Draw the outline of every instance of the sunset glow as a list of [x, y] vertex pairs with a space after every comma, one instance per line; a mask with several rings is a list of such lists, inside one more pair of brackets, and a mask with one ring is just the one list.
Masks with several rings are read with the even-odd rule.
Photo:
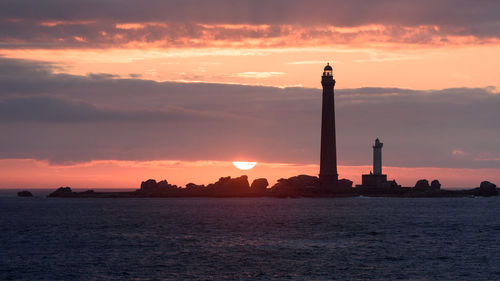
[[499, 261], [500, 158], [500, 0], [69, 0], [0, 0], [0, 234], [2, 261], [0, 280], [489, 280], [500, 279]]
[[[150, 1], [146, 3], [114, 1], [97, 4], [75, 0], [74, 2], [8, 1], [0, 4], [0, 162], [0, 188], [23, 185], [40, 187], [65, 185], [90, 186], [135, 187], [147, 178], [165, 178], [180, 185], [192, 182], [207, 184], [225, 175], [237, 176], [242, 169], [251, 177], [265, 177], [274, 182], [281, 177], [303, 174], [318, 175], [321, 93], [320, 75], [326, 62], [334, 62], [338, 163], [342, 167], [340, 176], [359, 183], [361, 174], [370, 171], [372, 141], [379, 136], [384, 142], [384, 166], [388, 166], [389, 176], [408, 186], [423, 177], [439, 177], [445, 186], [458, 187], [477, 185], [483, 178], [499, 182], [500, 152], [497, 110], [500, 106], [500, 25], [498, 19], [499, 2], [456, 2], [444, 0], [437, 6], [428, 1], [294, 1], [242, 1], [238, 6], [230, 1]], [[235, 159], [259, 159], [259, 165], [255, 162], [230, 162]]]
[[238, 161], [234, 161], [232, 162], [235, 167], [241, 170], [249, 170], [255, 167], [257, 163], [258, 162], [248, 162]]

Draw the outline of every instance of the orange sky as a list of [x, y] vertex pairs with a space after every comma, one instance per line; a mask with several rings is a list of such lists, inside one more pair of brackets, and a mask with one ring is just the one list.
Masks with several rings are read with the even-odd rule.
[[483, 87], [492, 86], [500, 88], [500, 81], [497, 77], [500, 63], [500, 49], [498, 44], [453, 46], [408, 46], [395, 44], [389, 48], [363, 48], [347, 46], [257, 49], [240, 48], [162, 49], [155, 48], [135, 49], [70, 49], [0, 50], [0, 55], [13, 58], [40, 60], [56, 64], [60, 68], [59, 72], [83, 75], [90, 73], [110, 73], [126, 78], [131, 74], [138, 75], [143, 79], [149, 79], [159, 81], [171, 81], [225, 83], [236, 83], [251, 85], [265, 85], [282, 87], [297, 86], [320, 88], [316, 74], [327, 61], [334, 62], [337, 88], [352, 88], [368, 86], [409, 88], [414, 89], [438, 89], [456, 87]]
[[[231, 162], [221, 161], [128, 161], [104, 160], [72, 165], [51, 165], [46, 162], [29, 159], [18, 160], [10, 159], [0, 160], [0, 181], [3, 188], [22, 188], [27, 186], [37, 188], [52, 188], [61, 185], [66, 185], [76, 188], [139, 188], [141, 181], [151, 178], [159, 180], [166, 179], [172, 184], [183, 186], [190, 182], [198, 184], [207, 184], [217, 181], [220, 176], [230, 176], [235, 177], [248, 174], [250, 183], [253, 179], [266, 177], [272, 186], [281, 177], [286, 178], [301, 174], [316, 175], [319, 169], [319, 165], [307, 165], [280, 163], [258, 163], [256, 167], [250, 170], [244, 171], [236, 169]], [[431, 180], [438, 178], [444, 187], [457, 188], [479, 186], [480, 181], [487, 180], [494, 182], [500, 181], [500, 169], [461, 169], [439, 168], [412, 168], [384, 167], [384, 173], [388, 174], [388, 179], [397, 179], [397, 183], [407, 186], [413, 186], [418, 179], [425, 178]], [[340, 177], [353, 180], [355, 184], [361, 184], [361, 174], [370, 173], [372, 166], [339, 166]]]

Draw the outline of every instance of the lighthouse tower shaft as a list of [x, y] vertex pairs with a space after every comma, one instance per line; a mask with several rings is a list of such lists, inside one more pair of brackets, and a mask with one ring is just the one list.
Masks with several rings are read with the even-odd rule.
[[373, 171], [374, 175], [382, 175], [382, 151], [383, 143], [380, 142], [378, 138], [375, 140], [375, 144], [373, 147]]
[[324, 70], [321, 83], [323, 87], [322, 102], [322, 112], [321, 135], [320, 174], [319, 175], [320, 185], [323, 187], [334, 187], [338, 184], [337, 162], [336, 143], [335, 114], [334, 91], [335, 81], [333, 78], [332, 70], [331, 66], [327, 65]]

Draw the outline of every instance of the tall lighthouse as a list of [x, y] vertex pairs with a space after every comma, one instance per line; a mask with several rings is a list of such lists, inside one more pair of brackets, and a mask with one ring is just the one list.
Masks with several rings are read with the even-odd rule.
[[336, 187], [338, 182], [337, 164], [336, 145], [335, 120], [335, 112], [334, 93], [335, 79], [333, 79], [333, 69], [328, 63], [323, 72], [321, 83], [323, 88], [322, 101], [322, 112], [321, 135], [320, 174], [319, 175], [320, 185], [325, 188]]

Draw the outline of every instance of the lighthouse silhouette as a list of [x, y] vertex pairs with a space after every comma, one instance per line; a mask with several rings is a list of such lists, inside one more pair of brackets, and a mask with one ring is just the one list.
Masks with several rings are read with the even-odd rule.
[[324, 69], [321, 82], [323, 88], [322, 101], [321, 141], [320, 164], [320, 171], [319, 175], [320, 185], [323, 188], [334, 188], [338, 186], [337, 158], [336, 147], [335, 111], [334, 92], [334, 87], [336, 82], [333, 76], [333, 69], [328, 62]]

